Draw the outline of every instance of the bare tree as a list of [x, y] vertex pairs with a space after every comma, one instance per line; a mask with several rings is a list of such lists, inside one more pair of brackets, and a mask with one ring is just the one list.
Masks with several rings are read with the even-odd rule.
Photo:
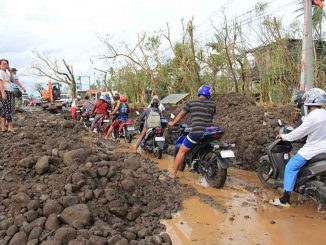
[[146, 48], [147, 37], [146, 33], [138, 36], [138, 41], [135, 46], [131, 49], [126, 43], [123, 51], [118, 50], [118, 48], [113, 45], [110, 40], [106, 39], [104, 42], [108, 49], [108, 54], [103, 58], [116, 60], [118, 58], [122, 58], [133, 63], [143, 70], [150, 81], [153, 89], [152, 92], [155, 95], [157, 87], [157, 82], [155, 76], [155, 67], [154, 61], [151, 57], [151, 55]]
[[45, 89], [44, 88], [42, 83], [34, 83], [34, 89], [38, 92], [41, 97], [42, 97], [42, 94]]
[[36, 53], [36, 58], [37, 56], [38, 63], [33, 65], [33, 69], [37, 72], [36, 73], [37, 76], [46, 77], [55, 81], [69, 85], [71, 89], [73, 99], [77, 97], [77, 91], [76, 82], [73, 70], [73, 66], [72, 65], [68, 65], [64, 58], [61, 61], [55, 60], [52, 61], [50, 58], [44, 56], [39, 53]]

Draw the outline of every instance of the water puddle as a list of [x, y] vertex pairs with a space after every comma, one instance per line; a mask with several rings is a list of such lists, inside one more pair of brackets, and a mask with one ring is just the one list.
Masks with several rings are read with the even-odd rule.
[[[192, 186], [200, 193], [209, 197], [222, 208], [216, 208], [200, 196], [191, 198], [184, 201], [183, 205], [184, 209], [180, 212], [174, 215], [172, 220], [163, 221], [173, 241], [173, 244], [182, 245], [194, 244], [207, 245], [239, 244], [244, 245], [259, 244], [263, 245], [268, 244], [288, 245], [289, 244], [326, 244], [326, 237], [324, 233], [326, 229], [326, 217], [317, 212], [317, 206], [313, 201], [308, 201], [301, 205], [292, 207], [288, 209], [270, 206], [267, 202], [269, 199], [279, 196], [280, 192], [276, 190], [269, 190], [262, 188], [254, 172], [245, 171], [237, 169], [229, 169], [228, 174], [228, 179], [223, 189], [216, 189], [210, 188], [204, 178], [197, 174], [186, 171], [179, 174], [179, 181]], [[165, 155], [161, 160], [154, 159], [150, 154], [143, 153], [144, 156], [158, 163], [158, 167], [162, 169], [166, 169], [173, 165], [173, 158]]]

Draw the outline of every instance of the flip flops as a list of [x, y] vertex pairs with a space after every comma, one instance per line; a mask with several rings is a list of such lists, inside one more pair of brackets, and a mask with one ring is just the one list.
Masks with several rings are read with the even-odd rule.
[[278, 199], [274, 199], [270, 200], [270, 201], [269, 203], [275, 206], [287, 207], [288, 208], [292, 206], [288, 203], [282, 203], [278, 197]]
[[169, 171], [165, 171], [160, 175], [159, 179], [163, 181], [167, 181], [170, 180], [175, 181], [176, 179], [176, 177], [174, 177], [170, 176], [170, 172]]

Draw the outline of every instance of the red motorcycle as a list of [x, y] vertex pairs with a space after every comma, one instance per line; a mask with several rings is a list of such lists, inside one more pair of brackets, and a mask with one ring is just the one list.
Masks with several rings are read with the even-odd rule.
[[135, 133], [134, 134], [135, 129], [133, 125], [133, 123], [131, 119], [129, 119], [125, 122], [121, 122], [117, 128], [113, 131], [112, 136], [115, 139], [122, 138], [124, 139], [126, 143], [131, 143]]

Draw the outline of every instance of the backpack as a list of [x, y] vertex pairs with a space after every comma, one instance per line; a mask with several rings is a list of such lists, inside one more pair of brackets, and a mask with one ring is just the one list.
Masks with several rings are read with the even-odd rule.
[[127, 103], [122, 103], [120, 104], [119, 113], [121, 115], [125, 115], [129, 114], [129, 108]]
[[160, 126], [161, 124], [161, 118], [159, 113], [155, 111], [150, 108], [149, 107], [150, 111], [150, 112], [146, 120], [146, 124], [147, 128], [155, 128]]

